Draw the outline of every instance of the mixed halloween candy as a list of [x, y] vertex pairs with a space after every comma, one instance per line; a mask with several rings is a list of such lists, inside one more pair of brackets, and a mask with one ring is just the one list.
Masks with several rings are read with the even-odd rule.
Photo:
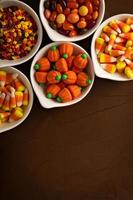
[[91, 78], [88, 74], [86, 69], [89, 65], [89, 61], [88, 56], [84, 53], [77, 54], [74, 52], [74, 48], [72, 44], [70, 43], [63, 43], [58, 46], [58, 47], [54, 45], [50, 47], [45, 55], [37, 61], [34, 67], [35, 71], [35, 79], [38, 84], [42, 87], [47, 98], [51, 99], [55, 99], [57, 102], [61, 102], [64, 103], [72, 100], [80, 96], [82, 92], [82, 89], [86, 87], [92, 83]]
[[124, 20], [112, 20], [109, 24], [104, 27], [100, 36], [96, 40], [95, 46], [98, 59], [102, 68], [108, 72], [113, 74], [116, 72], [121, 73], [119, 74], [124, 75], [128, 78], [133, 78], [133, 18], [127, 18]]
[[80, 34], [84, 34], [85, 33], [95, 25], [99, 16], [99, 12], [100, 0], [46, 0], [44, 3], [44, 14], [49, 23], [52, 28], [56, 30], [60, 33], [64, 35], [72, 37]]
[[23, 118], [25, 110], [29, 103], [29, 92], [28, 90], [23, 83], [19, 78], [17, 73], [9, 73], [3, 70], [0, 70], [0, 124], [2, 124], [6, 122], [11, 122], [16, 121], [22, 118]]
[[13, 7], [1, 8], [0, 9], [0, 59], [14, 60], [22, 58], [28, 55], [29, 53], [35, 45], [37, 41], [38, 36], [36, 23], [35, 22], [31, 16], [24, 10], [21, 8], [17, 8], [19, 7], [11, 6]]

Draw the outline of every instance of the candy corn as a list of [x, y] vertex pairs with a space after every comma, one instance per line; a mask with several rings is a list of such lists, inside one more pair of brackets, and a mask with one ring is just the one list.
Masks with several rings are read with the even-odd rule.
[[13, 112], [11, 114], [9, 120], [10, 123], [16, 121], [20, 119], [24, 116], [23, 110], [21, 109], [15, 108]]
[[109, 41], [109, 37], [106, 33], [102, 32], [100, 37], [103, 38], [105, 42], [108, 42]]
[[129, 25], [133, 24], [133, 18], [127, 18], [126, 23]]
[[112, 74], [114, 74], [116, 71], [116, 66], [113, 64], [101, 64], [101, 67], [106, 71]]
[[96, 53], [99, 54], [104, 45], [104, 39], [100, 38], [97, 38], [96, 41], [96, 48], [95, 46], [96, 50]]
[[4, 101], [2, 108], [4, 111], [10, 111], [10, 96], [11, 95], [7, 94]]
[[25, 89], [24, 93], [23, 94], [23, 105], [26, 106], [27, 106], [29, 102], [29, 98], [28, 89]]
[[5, 99], [6, 94], [5, 93], [1, 93], [0, 96], [0, 108], [1, 108]]
[[116, 50], [112, 50], [108, 53], [112, 56], [117, 57], [122, 55], [126, 53], [124, 51]]
[[[124, 43], [126, 40], [124, 38], [118, 37], [117, 37], [115, 41], [115, 43]], [[120, 35], [120, 34], [119, 33], [119, 35]]]
[[127, 59], [125, 59], [125, 61], [129, 67], [133, 69], [133, 62], [131, 60]]
[[18, 74], [16, 73], [7, 73], [6, 80], [6, 84], [9, 84], [13, 81], [18, 77]]
[[103, 29], [103, 31], [109, 35], [113, 34], [117, 35], [118, 33], [109, 26], [105, 26]]
[[15, 94], [16, 99], [16, 103], [17, 107], [21, 107], [23, 103], [23, 92], [19, 91], [16, 91]]
[[25, 87], [20, 80], [16, 78], [14, 81], [15, 88], [17, 91], [21, 91], [21, 92], [25, 90]]
[[0, 121], [5, 122], [7, 121], [10, 115], [10, 112], [0, 112]]
[[10, 101], [10, 108], [13, 109], [11, 108], [16, 108], [16, 99], [15, 92], [13, 91], [11, 91], [10, 98], [11, 96]]
[[119, 34], [120, 37], [128, 40], [133, 40], [133, 32], [128, 32], [130, 33], [123, 33]]
[[133, 41], [132, 40], [128, 40], [126, 43], [126, 48], [131, 47], [133, 46]]
[[133, 71], [130, 67], [126, 67], [125, 69], [125, 73], [127, 77], [131, 79], [132, 77], [133, 79]]
[[125, 51], [127, 49], [125, 47], [119, 44], [114, 44], [113, 47], [114, 50], [118, 50]]
[[6, 80], [6, 72], [4, 71], [0, 71], [0, 86], [3, 87], [5, 86]]
[[130, 59], [130, 58], [133, 53], [133, 49], [129, 47], [130, 48], [126, 49], [125, 53], [120, 59], [120, 61], [124, 61], [127, 57], [128, 58]]
[[121, 21], [117, 20], [116, 21], [118, 25], [121, 29], [123, 33], [128, 33], [130, 30], [130, 26], [127, 24]]
[[109, 24], [113, 29], [119, 33], [121, 33], [121, 30], [118, 25], [116, 21], [114, 20], [112, 20]]
[[118, 61], [116, 65], [116, 68], [119, 73], [122, 73], [124, 70], [126, 66], [126, 63], [124, 62]]
[[116, 62], [117, 59], [114, 57], [107, 54], [101, 53], [99, 56], [100, 63], [111, 63]]
[[114, 44], [116, 39], [116, 35], [115, 34], [111, 34], [110, 37], [110, 39], [108, 43], [107, 50], [108, 51], [110, 51], [112, 48]]

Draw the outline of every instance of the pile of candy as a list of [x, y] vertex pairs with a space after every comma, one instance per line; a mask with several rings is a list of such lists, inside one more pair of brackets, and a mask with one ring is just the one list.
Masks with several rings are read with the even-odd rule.
[[29, 103], [29, 94], [28, 90], [20, 80], [19, 81], [18, 74], [16, 73], [8, 73], [5, 71], [0, 71], [0, 124], [2, 124], [6, 122], [11, 122], [16, 121], [20, 119], [24, 116], [24, 111], [26, 106], [27, 107]]
[[100, 1], [98, 0], [51, 0], [46, 0], [44, 4], [44, 9], [45, 7], [44, 14], [45, 16], [49, 22], [50, 26], [57, 31], [62, 34], [65, 35], [72, 37], [80, 34], [84, 34], [85, 33], [95, 25], [97, 20], [99, 16], [99, 11]]
[[[85, 72], [86, 68], [87, 66], [88, 68], [89, 61], [87, 55], [83, 53], [84, 54], [75, 54], [73, 45], [69, 43], [64, 43], [57, 46], [51, 46], [46, 55], [37, 61], [37, 62], [34, 67], [35, 71], [35, 78], [38, 83], [39, 84], [44, 87], [44, 92], [49, 99], [56, 99], [57, 102], [67, 102], [72, 100], [80, 96], [82, 91], [82, 87], [84, 87], [88, 86], [92, 82], [89, 75]], [[46, 85], [46, 87], [43, 86]]]
[[29, 53], [35, 45], [37, 41], [38, 36], [36, 23], [33, 19], [26, 11], [21, 8], [15, 7], [11, 6], [13, 7], [1, 8], [0, 9], [0, 59], [14, 60], [22, 58], [29, 54]]
[[117, 72], [124, 75], [129, 78], [133, 78], [133, 18], [128, 18], [123, 21], [119, 20], [114, 20], [104, 27], [101, 34], [99, 38], [96, 39], [96, 52], [100, 63], [102, 68], [108, 72], [113, 74], [113, 73]]

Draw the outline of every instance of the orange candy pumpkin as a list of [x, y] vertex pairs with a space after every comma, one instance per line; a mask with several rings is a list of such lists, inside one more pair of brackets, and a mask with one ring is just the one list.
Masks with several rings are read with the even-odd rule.
[[63, 58], [67, 59], [69, 57], [73, 54], [73, 45], [69, 43], [63, 43], [65, 44], [61, 44], [59, 47], [60, 54]]
[[66, 103], [64, 102], [68, 102], [72, 100], [72, 96], [68, 88], [64, 87], [66, 88], [64, 88], [58, 93], [58, 97], [56, 99], [57, 101], [61, 103], [61, 102]]
[[80, 86], [85, 87], [89, 85], [89, 83], [90, 85], [92, 81], [91, 80], [88, 75], [84, 72], [80, 72], [77, 76], [77, 84]]
[[77, 67], [78, 66], [73, 66], [72, 70], [77, 74], [83, 71], [84, 70]]
[[74, 66], [75, 66], [81, 69], [83, 69], [87, 66], [88, 60], [88, 58], [86, 54], [84, 53], [85, 54], [80, 54], [74, 58], [76, 59], [73, 60]]
[[34, 69], [40, 71], [45, 71], [43, 72], [48, 71], [49, 71], [50, 67], [50, 63], [47, 57], [42, 57], [44, 58], [40, 58], [37, 62], [34, 67]]
[[68, 67], [68, 68], [72, 68], [73, 64], [73, 59], [74, 61], [75, 56], [71, 55], [73, 56], [68, 57], [66, 60]]
[[56, 62], [60, 57], [59, 51], [55, 45], [51, 47], [50, 48], [48, 51], [48, 52], [47, 56], [50, 62]]
[[77, 85], [69, 85], [68, 88], [70, 91], [74, 99], [80, 96], [81, 94], [81, 87], [80, 87]]
[[62, 79], [65, 84], [75, 84], [77, 79], [77, 76], [75, 72], [71, 71], [69, 71], [65, 72], [62, 76]]
[[47, 72], [37, 72], [39, 71], [35, 72], [35, 78], [38, 83], [43, 84], [41, 83], [46, 83], [47, 81]]
[[55, 64], [56, 70], [57, 70], [62, 73], [66, 72], [67, 70], [68, 72], [68, 68], [66, 60], [64, 58], [60, 58]]
[[61, 78], [61, 73], [57, 71], [51, 70], [52, 71], [48, 72], [47, 79], [48, 83], [51, 84], [55, 84], [60, 82]]
[[52, 84], [48, 86], [46, 92], [46, 94], [47, 98], [52, 99], [50, 98], [55, 98], [61, 89], [57, 84]]

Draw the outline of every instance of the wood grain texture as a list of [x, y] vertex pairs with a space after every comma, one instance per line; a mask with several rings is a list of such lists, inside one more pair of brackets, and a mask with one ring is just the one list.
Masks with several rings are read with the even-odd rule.
[[[90, 94], [82, 101], [76, 105], [65, 108], [59, 108], [48, 110], [42, 109], [36, 97], [32, 111], [28, 119], [16, 129], [0, 135], [0, 200], [90, 200], [133, 200], [133, 108], [133, 82], [128, 82], [122, 83], [96, 78], [94, 86]], [[106, 0], [106, 11], [105, 18], [118, 13], [132, 13], [133, 6], [131, 0]], [[77, 43], [90, 52], [91, 37]], [[27, 63], [19, 66], [19, 69], [29, 75], [31, 60]], [[38, 0], [31, 1], [24, 0], [38, 12]], [[51, 42], [44, 31], [44, 38], [42, 46]]]

